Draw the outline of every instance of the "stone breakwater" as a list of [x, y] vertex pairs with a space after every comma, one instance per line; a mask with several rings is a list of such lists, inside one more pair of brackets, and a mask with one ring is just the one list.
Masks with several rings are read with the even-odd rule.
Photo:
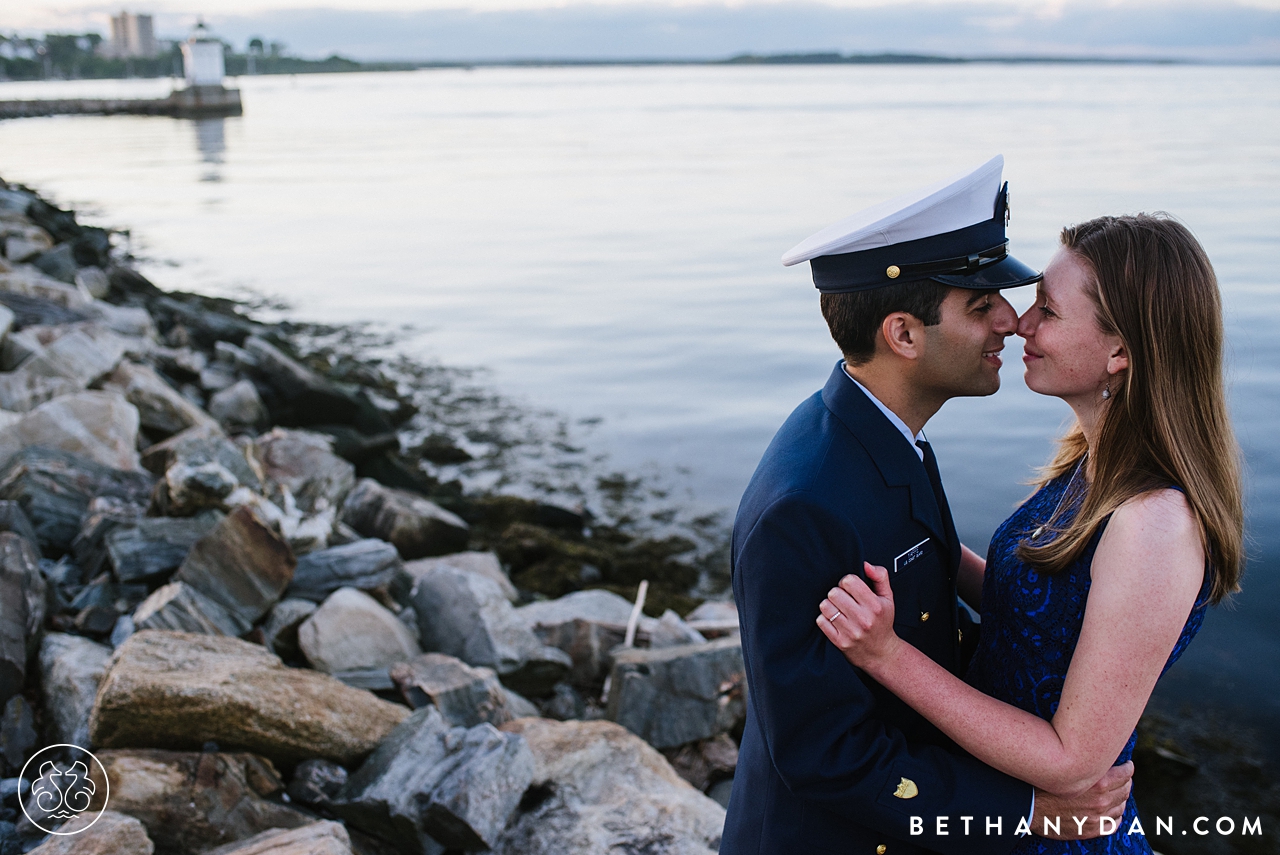
[[[734, 607], [690, 595], [702, 575], [685, 536], [646, 537], [618, 519], [440, 479], [424, 462], [459, 462], [473, 454], [446, 435], [409, 430], [423, 404], [375, 360], [338, 363], [308, 346], [298, 326], [260, 323], [234, 303], [158, 289], [113, 252], [109, 237], [19, 186], [0, 184], [0, 796], [0, 853], [432, 853], [709, 853], [718, 845], [746, 702]], [[92, 773], [97, 801], [63, 830], [77, 829], [104, 805], [100, 820], [76, 835], [55, 836], [20, 770], [36, 752], [59, 742], [91, 749], [103, 766]], [[632, 602], [641, 583], [650, 592], [647, 615]]]

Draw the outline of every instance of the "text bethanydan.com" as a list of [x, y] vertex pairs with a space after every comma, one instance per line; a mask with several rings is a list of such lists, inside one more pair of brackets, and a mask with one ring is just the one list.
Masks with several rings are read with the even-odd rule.
[[[1224, 816], [1216, 819], [1200, 816], [1187, 823], [1178, 824], [1173, 816], [1155, 818], [1154, 836], [1216, 835], [1221, 836], [1243, 835], [1262, 836], [1260, 817], [1243, 817], [1238, 821], [1232, 817]], [[943, 815], [934, 817], [933, 828], [928, 830], [938, 836], [982, 834], [989, 835], [1003, 835], [1003, 817], [985, 817], [980, 820], [972, 816], [953, 817]], [[1043, 829], [1033, 829], [1028, 818], [1023, 818], [1014, 830], [1017, 835], [1038, 833], [1044, 836], [1060, 836], [1064, 830], [1070, 831], [1073, 823], [1077, 832], [1082, 836], [1092, 817], [1043, 818]], [[1104, 816], [1098, 819], [1098, 827], [1103, 836], [1119, 833], [1146, 836], [1146, 832], [1139, 818], [1135, 817], [1125, 829], [1121, 829], [1121, 822], [1111, 817]], [[925, 817], [911, 816], [910, 821], [910, 834], [915, 837], [926, 833]]]

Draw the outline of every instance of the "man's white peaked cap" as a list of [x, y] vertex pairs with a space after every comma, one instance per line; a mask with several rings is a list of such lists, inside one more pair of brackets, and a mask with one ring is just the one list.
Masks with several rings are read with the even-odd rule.
[[950, 232], [992, 219], [994, 206], [1000, 191], [1004, 160], [1002, 155], [997, 155], [981, 166], [867, 208], [827, 227], [805, 239], [782, 256], [782, 264], [789, 266], [821, 256], [840, 254], [893, 245]]

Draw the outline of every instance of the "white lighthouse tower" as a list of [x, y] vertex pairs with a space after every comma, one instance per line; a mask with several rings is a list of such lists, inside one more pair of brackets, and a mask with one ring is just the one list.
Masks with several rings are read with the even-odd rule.
[[224, 87], [225, 67], [222, 42], [214, 37], [203, 21], [199, 19], [190, 37], [181, 46], [186, 87], [172, 94], [178, 114], [188, 116], [218, 116], [241, 115], [243, 111], [238, 89], [228, 89]]
[[213, 38], [207, 26], [200, 19], [189, 38], [181, 44], [184, 66], [185, 78], [188, 86], [222, 86], [225, 75], [225, 67], [222, 43]]

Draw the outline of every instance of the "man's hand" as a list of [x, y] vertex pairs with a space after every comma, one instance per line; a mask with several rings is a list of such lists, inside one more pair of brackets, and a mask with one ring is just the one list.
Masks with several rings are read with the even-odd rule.
[[[1132, 784], [1131, 779], [1135, 765], [1130, 761], [1110, 769], [1102, 778], [1086, 791], [1070, 796], [1059, 796], [1037, 789], [1031, 827], [1032, 834], [1059, 840], [1089, 839], [1101, 836], [1100, 819], [1105, 816], [1114, 819], [1117, 825], [1108, 824], [1107, 833], [1126, 831], [1118, 827]], [[1054, 820], [1058, 820], [1059, 832], [1053, 832]], [[1046, 819], [1050, 822], [1046, 831]]]

